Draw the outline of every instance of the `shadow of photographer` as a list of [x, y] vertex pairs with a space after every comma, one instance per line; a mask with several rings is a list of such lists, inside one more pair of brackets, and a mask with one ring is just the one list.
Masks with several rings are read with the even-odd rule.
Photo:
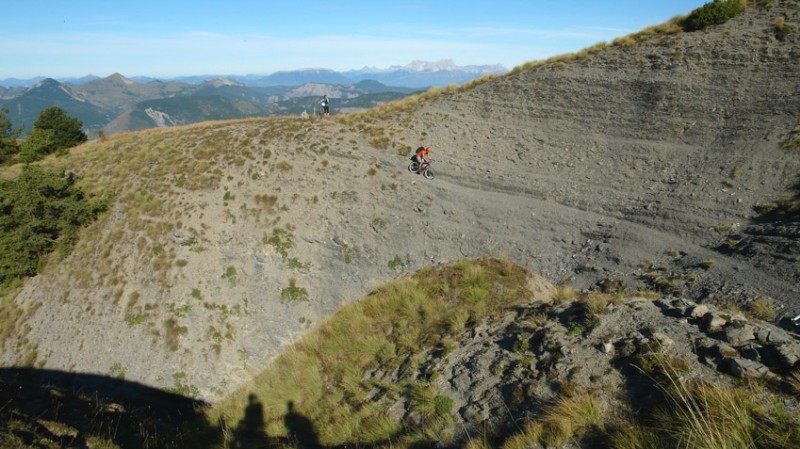
[[319, 437], [311, 420], [296, 411], [293, 401], [287, 402], [287, 412], [284, 418], [284, 424], [287, 430], [286, 438], [268, 436], [265, 431], [265, 426], [263, 406], [254, 393], [248, 396], [248, 404], [245, 410], [244, 416], [236, 425], [228, 445], [229, 449], [255, 449], [285, 447], [292, 447], [298, 449], [325, 449], [319, 442]]

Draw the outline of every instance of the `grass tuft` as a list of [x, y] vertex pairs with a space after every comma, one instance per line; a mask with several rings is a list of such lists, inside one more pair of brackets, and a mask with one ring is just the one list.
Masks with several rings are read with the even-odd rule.
[[766, 321], [771, 321], [776, 318], [777, 314], [774, 301], [770, 298], [758, 298], [751, 303], [748, 308], [748, 311], [751, 317]]
[[638, 421], [625, 421], [618, 424], [610, 433], [610, 440], [615, 448], [629, 449], [645, 447], [656, 449], [687, 448], [706, 449], [796, 447], [800, 444], [800, 435], [795, 418], [788, 418], [781, 412], [782, 406], [780, 399], [754, 385], [731, 388], [727, 386], [711, 384], [697, 380], [687, 380], [666, 368], [657, 384], [666, 397], [666, 402], [661, 402]]

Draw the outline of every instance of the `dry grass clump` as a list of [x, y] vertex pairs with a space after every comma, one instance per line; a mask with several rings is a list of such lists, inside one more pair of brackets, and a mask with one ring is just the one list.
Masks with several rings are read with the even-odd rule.
[[[444, 95], [452, 95], [459, 91], [459, 86], [455, 85], [449, 85], [445, 87], [433, 87], [422, 93], [410, 95], [401, 99], [380, 105], [367, 111], [339, 116], [334, 119], [343, 124], [352, 125], [358, 123], [368, 123], [374, 120], [387, 120], [395, 118], [400, 114], [411, 114], [424, 105], [435, 99]], [[373, 147], [380, 149], [385, 149], [389, 144], [383, 139], [377, 139], [373, 137]]]
[[544, 431], [542, 437], [543, 442], [549, 447], [560, 447], [571, 441], [580, 440], [589, 430], [602, 428], [606, 411], [597, 396], [591, 393], [584, 393], [569, 397], [562, 397], [558, 399], [551, 409], [547, 411], [544, 420]]
[[557, 289], [552, 298], [554, 302], [559, 303], [575, 300], [578, 297], [579, 293], [578, 291], [567, 285], [563, 285]]
[[597, 54], [609, 48], [614, 48], [629, 49], [651, 39], [683, 32], [684, 30], [681, 24], [686, 20], [687, 15], [680, 15], [672, 18], [664, 23], [646, 28], [638, 32], [617, 38], [610, 44], [603, 42], [598, 43], [574, 53], [570, 53], [559, 55], [543, 60], [531, 61], [519, 66], [513, 68], [508, 74], [515, 74], [524, 71], [538, 69], [546, 67], [561, 68], [565, 63], [583, 60], [589, 56]]
[[6, 338], [15, 333], [24, 319], [25, 313], [15, 303], [14, 299], [21, 288], [21, 281], [15, 281], [13, 285], [3, 289], [0, 295], [0, 345], [5, 344]]
[[777, 315], [777, 313], [774, 301], [770, 298], [758, 298], [750, 304], [747, 310], [750, 316], [754, 317], [754, 318], [766, 321], [771, 321], [775, 319]]
[[788, 382], [791, 388], [795, 394], [800, 395], [800, 371], [793, 371], [788, 377]]
[[754, 208], [759, 215], [773, 217], [781, 219], [792, 219], [800, 216], [800, 196], [793, 197], [789, 195], [785, 195], [778, 199], [777, 201], [757, 204]]
[[787, 150], [795, 150], [800, 149], [800, 126], [797, 126], [794, 130], [788, 133], [784, 141], [782, 142], [781, 147]]
[[[501, 446], [502, 449], [525, 449], [538, 446], [543, 438], [544, 430], [544, 426], [541, 422], [532, 420], [527, 422], [522, 426], [521, 431], [510, 436]], [[484, 440], [479, 440], [483, 442], [482, 446], [486, 448], [494, 447]], [[467, 448], [471, 447], [468, 443]]]
[[609, 433], [611, 448], [630, 449], [646, 447], [654, 449], [692, 448], [705, 449], [750, 448], [789, 448], [800, 447], [800, 429], [796, 416], [787, 416], [780, 398], [755, 385], [732, 387], [712, 384], [698, 380], [687, 380], [665, 367], [661, 370], [666, 374], [658, 383], [658, 387], [663, 391], [666, 401], [643, 413], [639, 412], [638, 417], [617, 423]]
[[664, 23], [652, 26], [631, 34], [617, 38], [610, 44], [614, 47], [625, 49], [630, 48], [653, 38], [675, 34], [683, 31], [680, 23], [684, 21], [687, 16], [681, 15], [672, 18]]
[[522, 449], [536, 447], [563, 447], [569, 443], [578, 443], [592, 432], [600, 432], [604, 428], [608, 410], [601, 402], [596, 394], [588, 392], [583, 392], [570, 397], [561, 397], [555, 401], [545, 411], [540, 418], [528, 421], [521, 427], [520, 431], [510, 436], [499, 446], [493, 446], [488, 442], [483, 442], [483, 447], [498, 447], [502, 449]]
[[460, 90], [463, 91], [469, 90], [493, 80], [499, 77], [501, 75], [493, 74], [488, 74], [490, 75], [485, 75], [479, 78], [474, 79], [468, 82], [461, 86]]

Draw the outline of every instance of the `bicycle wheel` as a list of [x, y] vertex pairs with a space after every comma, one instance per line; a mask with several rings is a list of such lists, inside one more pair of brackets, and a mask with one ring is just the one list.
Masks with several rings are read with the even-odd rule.
[[428, 165], [423, 169], [422, 174], [425, 178], [430, 180], [434, 179], [434, 172], [430, 166]]
[[418, 169], [418, 162], [414, 161], [408, 166], [408, 170], [413, 173], [416, 173]]

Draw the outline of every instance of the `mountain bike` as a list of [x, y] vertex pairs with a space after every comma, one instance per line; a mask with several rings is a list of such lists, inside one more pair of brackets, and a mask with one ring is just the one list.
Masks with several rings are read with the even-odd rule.
[[[435, 174], [431, 167], [429, 162], [423, 162], [421, 173], [426, 179], [434, 179]], [[413, 173], [418, 173], [418, 165], [419, 165], [417, 161], [412, 161], [410, 165], [408, 166], [408, 170]], [[433, 162], [433, 160], [430, 161]]]

